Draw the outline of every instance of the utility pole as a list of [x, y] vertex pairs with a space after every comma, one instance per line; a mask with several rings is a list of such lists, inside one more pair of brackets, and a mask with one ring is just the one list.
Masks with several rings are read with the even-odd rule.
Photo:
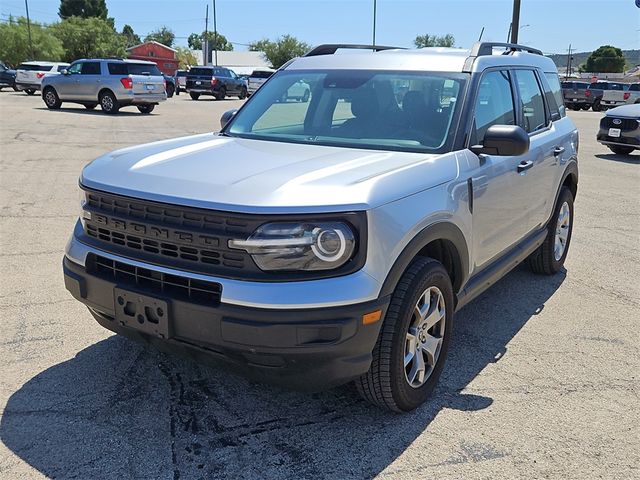
[[35, 59], [35, 53], [33, 49], [32, 38], [30, 24], [30, 19], [28, 7], [28, 0], [25, 0], [25, 4], [27, 20], [28, 30], [29, 43], [31, 52], [32, 59]]
[[203, 61], [203, 65], [207, 65], [209, 64], [208, 55], [208, 47], [209, 43], [208, 38], [208, 5], [207, 3], [206, 8], [205, 31], [203, 40], [202, 41]]
[[375, 48], [376, 42], [376, 25], [377, 5], [377, 1], [373, 0], [373, 37], [372, 44]]
[[569, 77], [571, 72], [571, 63], [572, 57], [571, 55], [572, 47], [570, 43], [569, 45], [567, 61], [566, 77], [565, 79], [566, 81]]
[[517, 44], [518, 42], [518, 37], [520, 12], [520, 8], [521, 0], [514, 0], [513, 7], [513, 12], [511, 25], [510, 30], [510, 43]]
[[218, 64], [217, 52], [218, 52], [217, 46], [218, 46], [217, 42], [218, 42], [217, 30], [216, 17], [216, 0], [213, 0], [213, 13], [214, 35], [214, 46], [215, 62], [215, 66], [219, 65]]

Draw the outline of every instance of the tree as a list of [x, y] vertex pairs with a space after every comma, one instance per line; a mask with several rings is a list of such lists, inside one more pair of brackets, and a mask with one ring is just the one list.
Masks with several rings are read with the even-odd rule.
[[64, 50], [63, 60], [72, 61], [81, 58], [104, 57], [124, 57], [126, 54], [123, 37], [114, 30], [107, 20], [93, 17], [89, 18], [71, 17], [57, 24], [52, 25], [51, 29], [57, 39], [62, 43]]
[[619, 73], [624, 71], [625, 64], [626, 60], [621, 49], [609, 45], [605, 45], [600, 47], [589, 55], [583, 70], [587, 72], [612, 73]]
[[188, 48], [182, 47], [176, 47], [176, 57], [178, 61], [179, 65], [179, 69], [186, 69], [191, 66], [198, 65], [198, 60], [194, 54]]
[[163, 44], [171, 48], [175, 39], [175, 35], [172, 30], [165, 26], [164, 26], [159, 29], [152, 32], [145, 37], [144, 41], [155, 41]]
[[[209, 40], [209, 51], [215, 50], [222, 51], [233, 51], [233, 45], [229, 42], [225, 36], [218, 32], [217, 35], [217, 42], [214, 49], [214, 44], [216, 37], [215, 32], [206, 31], [206, 36]], [[196, 50], [201, 50], [203, 41], [205, 37], [205, 31], [200, 34], [192, 33], [188, 38], [188, 44], [191, 49]]]
[[416, 48], [433, 47], [453, 47], [455, 43], [455, 40], [452, 34], [447, 34], [443, 36], [425, 34], [423, 35], [418, 35], [414, 40], [414, 44]]
[[136, 34], [131, 26], [127, 24], [125, 24], [121, 33], [123, 37], [125, 43], [125, 47], [128, 48], [142, 43], [140, 37]]
[[273, 41], [266, 39], [252, 42], [249, 47], [249, 51], [260, 51], [264, 52], [266, 59], [272, 64], [273, 68], [279, 68], [293, 58], [304, 55], [310, 48], [308, 44], [298, 40], [294, 37], [290, 35], [284, 35]]
[[9, 17], [7, 22], [0, 23], [0, 59], [12, 65], [16, 66], [26, 60], [45, 60], [58, 61], [63, 57], [64, 51], [61, 42], [54, 36], [50, 30], [36, 22], [31, 21], [31, 34], [33, 46], [33, 52], [31, 51], [26, 18], [22, 17], [17, 18]]
[[106, 4], [106, 0], [60, 0], [59, 14], [60, 18], [65, 19], [74, 16], [86, 18], [93, 17], [97, 17], [107, 21], [108, 12]]

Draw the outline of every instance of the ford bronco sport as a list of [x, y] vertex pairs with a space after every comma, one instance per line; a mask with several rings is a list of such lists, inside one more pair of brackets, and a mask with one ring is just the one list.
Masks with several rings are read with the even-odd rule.
[[[282, 67], [238, 110], [225, 113], [220, 131], [122, 149], [98, 158], [84, 168], [80, 178], [81, 212], [63, 261], [66, 287], [105, 328], [166, 350], [181, 352], [200, 360], [218, 359], [252, 376], [302, 389], [317, 390], [353, 381], [364, 398], [376, 405], [399, 412], [414, 409], [427, 399], [442, 372], [451, 337], [454, 313], [524, 260], [539, 274], [554, 274], [562, 268], [570, 245], [578, 177], [576, 128], [565, 113], [555, 64], [535, 49], [513, 44], [478, 43], [469, 51], [442, 48], [413, 50], [351, 45], [323, 45]], [[280, 102], [285, 91], [301, 80], [311, 89], [310, 102]], [[339, 48], [366, 48], [372, 52], [334, 54]]]

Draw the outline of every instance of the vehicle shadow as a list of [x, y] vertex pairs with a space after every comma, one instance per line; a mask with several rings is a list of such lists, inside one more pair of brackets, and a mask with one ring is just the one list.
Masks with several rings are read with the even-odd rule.
[[92, 115], [102, 116], [111, 118], [115, 117], [138, 116], [151, 116], [155, 114], [153, 112], [148, 114], [142, 114], [137, 111], [131, 111], [121, 110], [116, 114], [111, 115], [105, 113], [101, 111], [99, 107], [94, 110], [89, 110], [84, 108], [84, 107], [80, 105], [76, 107], [62, 107], [58, 109], [53, 110], [46, 107], [34, 107], [35, 110], [47, 111], [59, 114], [64, 113]]
[[[527, 322], [534, 319], [564, 280], [566, 271], [552, 277], [536, 276], [521, 266], [458, 314], [448, 364], [431, 401], [405, 416], [388, 413], [367, 405], [350, 386], [316, 394], [303, 394], [254, 383], [226, 373], [224, 367], [210, 368], [152, 351], [116, 335], [80, 351], [76, 357], [48, 369], [35, 376], [10, 397], [0, 424], [0, 438], [11, 451], [47, 477], [110, 478], [373, 478], [401, 455], [443, 409], [477, 411], [491, 406], [493, 398], [463, 391], [485, 367], [496, 362], [510, 362], [506, 346]], [[451, 445], [452, 463], [458, 458], [462, 437]]]
[[604, 160], [615, 161], [615, 162], [631, 164], [640, 164], [640, 155], [624, 155], [609, 153], [611, 154], [596, 154], [595, 157]]

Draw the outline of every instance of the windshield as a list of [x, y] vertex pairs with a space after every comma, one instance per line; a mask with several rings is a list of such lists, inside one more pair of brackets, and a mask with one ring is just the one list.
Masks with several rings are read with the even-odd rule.
[[390, 150], [441, 152], [449, 150], [453, 139], [455, 121], [467, 75], [450, 73], [379, 71], [294, 71], [280, 71], [272, 77], [232, 120], [225, 132], [232, 136], [277, 141]]

